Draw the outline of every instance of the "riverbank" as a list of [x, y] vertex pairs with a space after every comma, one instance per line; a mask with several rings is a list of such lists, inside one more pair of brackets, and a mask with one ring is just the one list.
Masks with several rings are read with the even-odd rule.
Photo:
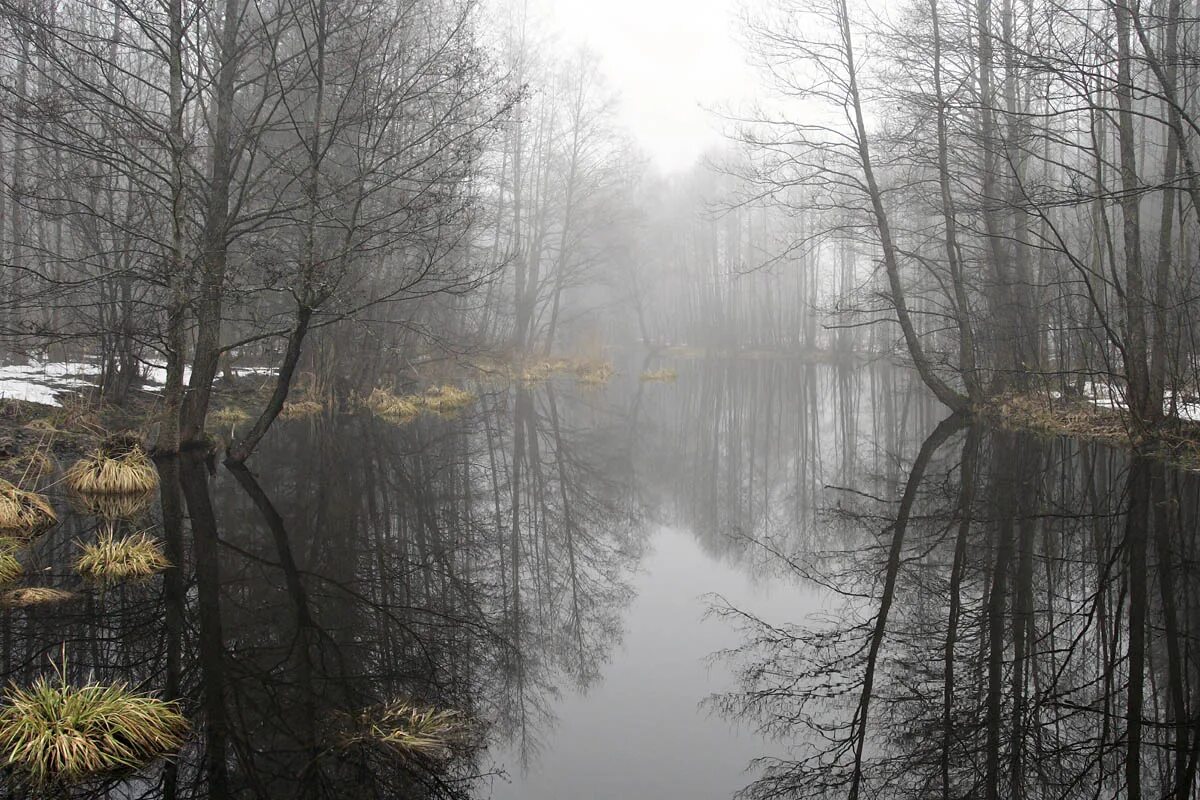
[[1162, 459], [1175, 466], [1190, 470], [1200, 470], [1200, 423], [1176, 418], [1165, 420], [1157, 431], [1138, 432], [1128, 414], [1120, 408], [1100, 406], [1085, 397], [1067, 398], [1039, 393], [1003, 394], [988, 400], [975, 412], [990, 424], [1006, 429], [1028, 431], [1047, 436], [1066, 436], [1142, 452]]

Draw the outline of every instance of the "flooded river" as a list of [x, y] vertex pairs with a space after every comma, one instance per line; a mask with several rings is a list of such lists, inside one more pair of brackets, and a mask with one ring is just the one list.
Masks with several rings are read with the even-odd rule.
[[[813, 366], [787, 361], [681, 361], [676, 382], [639, 382], [636, 364], [597, 390], [560, 379], [533, 386], [479, 386], [479, 402], [458, 417], [424, 416], [406, 426], [351, 413], [280, 423], [245, 473], [191, 458], [160, 462], [161, 494], [145, 509], [83, 510], [51, 490], [65, 521], [35, 542], [25, 560], [28, 582], [76, 592], [63, 604], [3, 611], [1, 640], [4, 678], [24, 684], [55, 666], [73, 680], [124, 681], [180, 702], [194, 731], [176, 760], [72, 790], [73, 796], [259, 798], [451, 797], [538, 800], [764, 797], [1111, 797], [1136, 780], [1152, 796], [1191, 791], [1197, 762], [1195, 586], [1196, 478], [1108, 448], [969, 426], [946, 416], [904, 371], [881, 365]], [[424, 759], [345, 742], [365, 713], [399, 699], [459, 712], [470, 730], [450, 753]], [[148, 582], [101, 588], [84, 582], [71, 568], [80, 543], [112, 527], [158, 535], [174, 567]]]

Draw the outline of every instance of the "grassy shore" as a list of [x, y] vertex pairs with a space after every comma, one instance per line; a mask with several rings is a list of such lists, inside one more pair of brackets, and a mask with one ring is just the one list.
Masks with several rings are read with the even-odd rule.
[[1176, 419], [1165, 420], [1155, 431], [1139, 431], [1128, 413], [1119, 409], [1100, 407], [1082, 397], [1064, 398], [1042, 393], [1010, 393], [988, 400], [977, 412], [986, 422], [1007, 429], [1029, 431], [1047, 436], [1066, 436], [1142, 452], [1165, 460], [1175, 466], [1187, 469], [1200, 469], [1200, 423]]

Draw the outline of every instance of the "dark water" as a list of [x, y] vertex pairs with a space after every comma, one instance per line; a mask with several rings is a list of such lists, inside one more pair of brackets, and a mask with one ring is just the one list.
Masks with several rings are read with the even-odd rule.
[[[758, 797], [1057, 797], [1192, 796], [1200, 735], [1194, 618], [1196, 478], [1105, 448], [947, 423], [905, 372], [889, 368], [694, 361], [681, 363], [675, 384], [639, 384], [635, 365], [598, 392], [564, 382], [528, 388], [481, 387], [481, 401], [463, 416], [395, 426], [362, 414], [293, 422], [275, 432], [246, 474], [188, 459], [162, 463], [163, 494], [129, 530], [154, 527], [178, 567], [145, 584], [98, 590], [70, 570], [78, 541], [96, 535], [97, 518], [75, 512], [34, 546], [27, 561], [33, 583], [77, 590], [81, 598], [52, 608], [4, 611], [0, 636], [5, 677], [23, 684], [63, 660], [72, 680], [127, 681], [180, 701], [195, 727], [191, 741], [171, 765], [77, 789], [78, 796], [289, 798], [727, 798], [742, 789]], [[398, 697], [461, 711], [476, 721], [474, 738], [449, 760], [400, 759], [378, 748], [339, 746], [354, 714]]]

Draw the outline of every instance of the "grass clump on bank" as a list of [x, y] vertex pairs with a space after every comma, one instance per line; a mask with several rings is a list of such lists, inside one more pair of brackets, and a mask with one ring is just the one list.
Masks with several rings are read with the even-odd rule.
[[6, 754], [6, 764], [28, 777], [35, 784], [70, 783], [89, 778], [138, 769], [157, 758], [179, 749], [190, 727], [174, 704], [128, 690], [126, 684], [70, 686], [41, 677], [28, 688], [9, 686], [0, 709], [0, 750]]
[[57, 470], [58, 466], [52, 455], [46, 450], [37, 448], [25, 454], [17, 455], [3, 460], [0, 464], [0, 474], [18, 485], [27, 485], [27, 481], [35, 482], [39, 479], [51, 475]]
[[65, 480], [69, 488], [81, 494], [110, 495], [143, 494], [154, 490], [158, 485], [158, 474], [152, 462], [139, 445], [133, 445], [125, 448], [103, 447], [93, 451], [79, 460], [66, 471]]
[[227, 406], [212, 412], [208, 418], [218, 425], [229, 426], [241, 424], [250, 420], [250, 414], [243, 409], [233, 406]]
[[611, 363], [606, 361], [580, 361], [575, 368], [576, 377], [579, 383], [586, 386], [600, 386], [606, 384], [615, 372]]
[[445, 414], [455, 413], [471, 405], [476, 399], [474, 394], [452, 385], [430, 387], [422, 397], [421, 401], [423, 408], [436, 413]]
[[47, 498], [42, 495], [20, 489], [7, 481], [0, 480], [0, 529], [7, 537], [28, 540], [57, 523], [58, 518]]
[[375, 388], [365, 401], [366, 406], [379, 416], [405, 422], [412, 420], [420, 414], [421, 408], [418, 395], [396, 395], [382, 388]]
[[49, 605], [67, 601], [75, 598], [75, 594], [68, 591], [47, 587], [23, 587], [0, 594], [0, 605], [8, 607], [25, 608], [42, 605]]
[[325, 411], [325, 405], [321, 402], [311, 398], [304, 398], [293, 401], [285, 402], [279, 414], [280, 418], [288, 420], [302, 419], [320, 415]]
[[465, 742], [470, 726], [465, 716], [459, 712], [418, 705], [399, 700], [363, 711], [352, 722], [350, 730], [345, 733], [341, 741], [342, 746], [366, 745], [382, 747], [402, 757], [418, 756], [431, 759], [442, 759], [450, 756], [456, 746]]
[[430, 387], [424, 394], [396, 395], [383, 388], [376, 388], [364, 402], [365, 406], [381, 417], [403, 423], [407, 423], [426, 411], [446, 415], [455, 413], [467, 407], [476, 400], [476, 396], [470, 392], [451, 385]]
[[111, 529], [100, 534], [96, 542], [92, 544], [81, 545], [81, 554], [76, 563], [76, 570], [84, 577], [99, 581], [116, 581], [133, 578], [146, 578], [171, 566], [157, 541], [144, 531], [119, 539]]
[[671, 368], [665, 368], [657, 370], [641, 372], [640, 380], [644, 382], [673, 382], [677, 380], [678, 374], [676, 370]]

